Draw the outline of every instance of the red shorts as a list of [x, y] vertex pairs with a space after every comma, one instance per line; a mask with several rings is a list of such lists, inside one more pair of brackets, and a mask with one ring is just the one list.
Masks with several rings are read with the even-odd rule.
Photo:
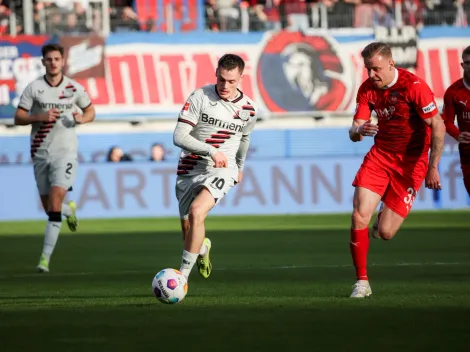
[[424, 154], [420, 156], [416, 156], [400, 155], [380, 150], [373, 146], [365, 158], [356, 176], [352, 186], [366, 188], [380, 195], [385, 205], [402, 217], [406, 218], [410, 211], [418, 191], [419, 190], [426, 175], [428, 167], [428, 155]]
[[464, 184], [468, 194], [470, 197], [470, 164], [461, 164], [461, 166], [463, 177]]

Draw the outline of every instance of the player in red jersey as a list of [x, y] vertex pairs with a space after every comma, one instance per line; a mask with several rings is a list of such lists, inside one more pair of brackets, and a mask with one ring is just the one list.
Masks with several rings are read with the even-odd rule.
[[[350, 248], [357, 277], [351, 297], [362, 298], [372, 294], [367, 274], [367, 256], [369, 245], [368, 225], [381, 199], [384, 205], [378, 215], [377, 227], [379, 236], [387, 241], [393, 238], [411, 209], [418, 190], [426, 178], [426, 187], [433, 189], [441, 189], [438, 165], [442, 152], [445, 134], [445, 127], [436, 105], [432, 91], [423, 80], [406, 70], [395, 68], [390, 47], [386, 43], [374, 42], [365, 47], [361, 54], [369, 77], [360, 87], [357, 96], [357, 104], [353, 123], [349, 133], [350, 139], [355, 142], [361, 141], [364, 136], [375, 136], [373, 146], [365, 157], [353, 183], [355, 189], [353, 206]], [[377, 112], [378, 124], [373, 124], [371, 120], [372, 111]]]
[[[463, 51], [462, 58], [463, 77], [452, 84], [446, 91], [444, 97], [443, 117], [445, 121], [446, 131], [459, 142], [459, 149], [462, 173], [465, 186], [468, 193], [470, 196], [470, 46]], [[457, 116], [458, 127], [454, 124], [455, 116]]]

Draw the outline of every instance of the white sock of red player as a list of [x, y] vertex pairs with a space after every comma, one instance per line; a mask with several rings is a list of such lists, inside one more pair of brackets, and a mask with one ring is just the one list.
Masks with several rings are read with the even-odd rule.
[[65, 203], [62, 203], [62, 214], [66, 216], [67, 217], [71, 216], [72, 214], [72, 210], [70, 206]]
[[62, 222], [50, 221], [48, 221], [46, 228], [44, 240], [42, 253], [43, 253], [48, 261], [48, 263], [56, 245], [62, 224]]
[[182, 263], [179, 271], [188, 279], [190, 273], [193, 267], [196, 262], [199, 253], [191, 253], [185, 250], [183, 252], [182, 259]]

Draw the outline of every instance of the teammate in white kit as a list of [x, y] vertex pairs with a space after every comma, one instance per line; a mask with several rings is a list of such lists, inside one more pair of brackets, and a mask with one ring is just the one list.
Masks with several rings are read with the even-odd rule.
[[[64, 66], [64, 49], [58, 44], [49, 44], [42, 47], [42, 63], [45, 67], [46, 72], [45, 76], [38, 78], [26, 87], [21, 97], [15, 116], [15, 125], [32, 125], [31, 138], [31, 157], [33, 161], [35, 178], [43, 206], [49, 218], [46, 228], [43, 248], [37, 270], [41, 272], [49, 272], [49, 262], [58, 238], [62, 223], [62, 214], [66, 217], [68, 225], [71, 231], [76, 231], [78, 224], [75, 202], [63, 203], [67, 192], [72, 186], [76, 176], [78, 165], [77, 139], [75, 125], [91, 122], [95, 119], [95, 111], [90, 99], [84, 88], [73, 80], [63, 75], [62, 71]], [[82, 109], [83, 115], [76, 107]]]
[[220, 58], [216, 72], [217, 84], [202, 87], [191, 94], [180, 113], [174, 133], [174, 144], [182, 149], [177, 171], [176, 196], [178, 200], [184, 244], [184, 248], [180, 270], [187, 279], [196, 261], [200, 273], [205, 279], [210, 276], [212, 268], [209, 256], [211, 241], [205, 237], [204, 220], [209, 212], [237, 182], [241, 182], [243, 168], [250, 141], [250, 135], [256, 122], [256, 109], [251, 99], [245, 96], [238, 88], [246, 64], [240, 56], [227, 54]]

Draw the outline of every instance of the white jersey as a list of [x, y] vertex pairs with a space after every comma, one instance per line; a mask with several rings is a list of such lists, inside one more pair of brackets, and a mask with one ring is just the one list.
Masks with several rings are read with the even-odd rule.
[[41, 122], [33, 123], [31, 133], [31, 157], [51, 158], [77, 154], [77, 138], [75, 130], [75, 122], [72, 113], [78, 111], [76, 107], [84, 109], [91, 105], [91, 100], [83, 87], [73, 80], [65, 76], [59, 84], [54, 87], [47, 81], [45, 75], [30, 83], [25, 89], [21, 97], [18, 107], [35, 115], [44, 113], [53, 108], [60, 110], [60, 116], [55, 123]]
[[[236, 155], [240, 145], [240, 141], [243, 135], [249, 135], [252, 131], [256, 122], [256, 109], [251, 99], [246, 96], [240, 91], [238, 97], [231, 101], [220, 97], [217, 92], [215, 85], [207, 85], [195, 91], [188, 99], [179, 115], [178, 121], [186, 123], [194, 127], [189, 134], [199, 141], [209, 144], [225, 154], [228, 162], [228, 168], [238, 170], [236, 163]], [[194, 175], [214, 168], [214, 163], [209, 155], [195, 155], [188, 151], [182, 150], [178, 166], [177, 175]]]

